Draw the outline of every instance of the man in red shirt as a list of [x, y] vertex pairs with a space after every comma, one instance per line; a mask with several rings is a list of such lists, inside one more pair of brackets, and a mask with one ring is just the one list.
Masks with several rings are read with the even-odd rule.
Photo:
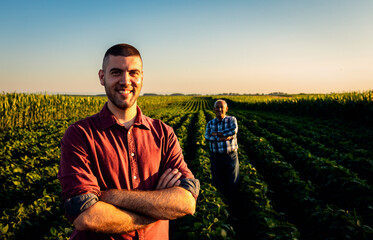
[[199, 184], [185, 163], [179, 143], [173, 129], [159, 120], [152, 119], [143, 115], [137, 104], [143, 82], [142, 58], [137, 49], [127, 44], [118, 44], [108, 49], [104, 57], [102, 69], [98, 73], [101, 85], [104, 86], [108, 100], [100, 112], [77, 122], [71, 125], [66, 131], [61, 141], [61, 161], [58, 175], [61, 185], [66, 216], [76, 226], [70, 239], [168, 239], [168, 228], [169, 220], [193, 214], [199, 191]]

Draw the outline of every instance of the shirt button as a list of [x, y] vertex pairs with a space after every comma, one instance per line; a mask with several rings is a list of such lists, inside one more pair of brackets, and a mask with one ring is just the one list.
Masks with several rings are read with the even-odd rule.
[[128, 135], [132, 134], [130, 133], [132, 132], [128, 132]]
[[133, 177], [136, 181], [137, 177], [136, 176]]
[[132, 158], [135, 154], [133, 153], [131, 153]]

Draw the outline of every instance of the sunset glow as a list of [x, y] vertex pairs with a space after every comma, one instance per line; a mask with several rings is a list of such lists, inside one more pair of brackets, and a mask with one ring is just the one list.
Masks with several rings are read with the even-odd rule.
[[275, 92], [298, 93], [322, 93], [373, 90], [373, 1], [322, 0], [314, 1], [287, 1], [188, 1], [183, 3], [170, 1], [146, 1], [142, 3], [127, 3], [122, 1], [77, 3], [73, 1], [30, 1], [4, 2], [0, 9], [0, 29], [2, 33], [0, 40], [0, 91], [9, 92], [88, 93], [95, 94], [104, 92], [97, 75], [105, 50], [114, 44], [123, 42], [131, 44], [138, 48], [142, 54], [144, 62], [144, 85], [142, 93], [197, 93], [201, 94], [236, 93], [268, 93]]

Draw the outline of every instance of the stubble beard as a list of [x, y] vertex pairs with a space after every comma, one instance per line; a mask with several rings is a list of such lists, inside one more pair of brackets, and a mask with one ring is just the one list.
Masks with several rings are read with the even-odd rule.
[[135, 101], [137, 100], [132, 98], [135, 96], [131, 96], [133, 97], [129, 99], [129, 102], [125, 100], [119, 99], [120, 98], [116, 96], [117, 92], [115, 87], [113, 90], [113, 91], [106, 85], [106, 81], [105, 83], [105, 91], [107, 96], [111, 103], [119, 109], [124, 110], [131, 108], [137, 101]]

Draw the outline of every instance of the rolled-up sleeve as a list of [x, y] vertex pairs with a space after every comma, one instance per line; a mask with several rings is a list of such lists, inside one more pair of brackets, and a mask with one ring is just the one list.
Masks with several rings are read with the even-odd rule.
[[99, 201], [99, 199], [96, 194], [91, 193], [87, 193], [89, 194], [84, 194], [73, 197], [68, 199], [64, 202], [65, 214], [69, 221], [73, 222], [76, 217], [81, 213], [89, 208], [97, 202]]
[[77, 211], [74, 209], [78, 208], [84, 210], [93, 204], [94, 200], [100, 196], [100, 189], [97, 180], [92, 171], [91, 163], [88, 152], [89, 146], [86, 135], [83, 130], [76, 125], [71, 125], [66, 131], [64, 136], [61, 141], [61, 158], [58, 176], [61, 186], [61, 194], [65, 209], [66, 216], [71, 220], [72, 215], [76, 217]]
[[199, 194], [200, 188], [200, 183], [198, 179], [192, 178], [186, 178], [182, 179], [179, 186], [182, 187], [190, 192], [197, 201], [197, 199]]
[[165, 161], [165, 165], [162, 171], [159, 175], [163, 174], [166, 169], [170, 168], [172, 169], [177, 168], [182, 175], [181, 182], [180, 186], [187, 190], [191, 192], [194, 198], [197, 199], [199, 193], [200, 185], [199, 180], [195, 178], [193, 174], [188, 167], [184, 159], [181, 148], [178, 141], [177, 137], [172, 128], [168, 127], [168, 136], [167, 147], [165, 153], [164, 159]]

